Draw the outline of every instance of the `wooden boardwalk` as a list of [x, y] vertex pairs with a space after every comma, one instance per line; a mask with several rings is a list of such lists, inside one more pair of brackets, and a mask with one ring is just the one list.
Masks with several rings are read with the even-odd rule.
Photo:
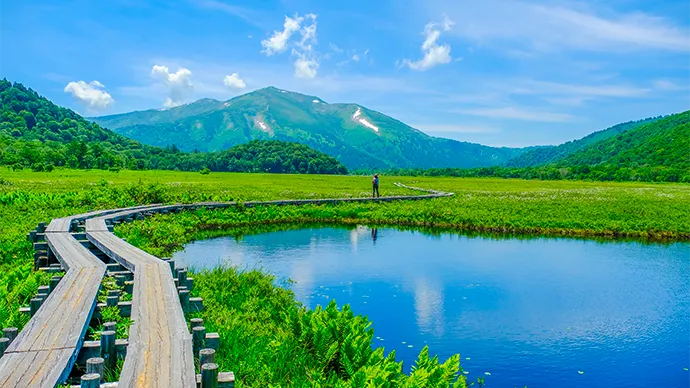
[[[93, 212], [52, 220], [45, 231], [44, 237], [50, 249], [67, 273], [19, 335], [11, 344], [0, 361], [0, 387], [52, 387], [65, 381], [75, 363], [96, 304], [96, 298], [107, 266], [69, 232], [76, 232], [76, 225], [84, 221], [85, 236], [98, 250], [134, 274], [131, 311], [132, 322], [125, 360], [117, 387], [196, 387], [198, 378], [195, 371], [192, 337], [188, 329], [175, 280], [169, 263], [132, 246], [112, 233], [112, 224], [137, 219], [156, 213], [164, 213], [203, 208], [217, 208], [237, 206], [236, 202], [220, 203], [207, 202], [191, 204], [150, 205]], [[402, 200], [418, 200], [450, 196], [454, 194], [413, 188], [430, 193], [425, 195], [380, 197], [300, 200], [254, 201], [241, 204], [248, 207], [262, 206], [335, 204], [345, 202], [382, 202]]]
[[[130, 328], [128, 348], [118, 387], [196, 387], [196, 377], [192, 347], [192, 337], [187, 326], [169, 264], [127, 243], [106, 229], [106, 220], [124, 219], [138, 213], [138, 211], [126, 211], [108, 216], [86, 220], [86, 237], [99, 249], [121, 265], [134, 273], [134, 282], [131, 317], [133, 321]], [[173, 210], [174, 207], [149, 208], [150, 211]]]
[[53, 231], [45, 236], [48, 245], [67, 273], [49, 295], [15, 340], [11, 344], [0, 361], [0, 387], [54, 387], [57, 382], [64, 381], [68, 376], [77, 357], [96, 304], [96, 298], [106, 269], [106, 265], [75, 239], [70, 233]]

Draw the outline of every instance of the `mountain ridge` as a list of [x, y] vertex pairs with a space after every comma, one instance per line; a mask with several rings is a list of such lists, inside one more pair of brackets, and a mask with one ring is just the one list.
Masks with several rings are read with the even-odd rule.
[[518, 148], [494, 147], [431, 136], [396, 119], [356, 103], [329, 103], [320, 98], [273, 87], [267, 87], [224, 101], [205, 99], [162, 111], [148, 110], [91, 118], [95, 122], [116, 132], [151, 145], [164, 146], [174, 144], [184, 150], [216, 151], [257, 139], [272, 139], [302, 143], [334, 157], [350, 167], [375, 169], [395, 167], [474, 167], [499, 165], [527, 150]]

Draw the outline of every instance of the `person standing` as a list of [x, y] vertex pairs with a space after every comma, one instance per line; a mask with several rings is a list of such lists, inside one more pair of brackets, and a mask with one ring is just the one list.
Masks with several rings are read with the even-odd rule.
[[375, 174], [372, 181], [373, 188], [372, 191], [372, 197], [380, 197], [379, 188], [379, 178], [378, 174]]

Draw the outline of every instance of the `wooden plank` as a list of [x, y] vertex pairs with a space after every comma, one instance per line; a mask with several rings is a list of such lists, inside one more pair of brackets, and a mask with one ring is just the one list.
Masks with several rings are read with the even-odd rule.
[[[128, 350], [120, 377], [119, 387], [196, 387], [191, 338], [181, 307], [169, 265], [156, 257], [130, 245], [109, 232], [102, 230], [106, 219], [116, 220], [126, 218], [137, 213], [136, 211], [127, 211], [92, 220], [86, 224], [87, 239], [118, 263], [134, 273], [134, 284], [132, 300], [132, 316], [133, 322], [130, 328]], [[147, 210], [154, 212], [183, 208], [187, 208], [192, 205], [171, 205]]]
[[67, 349], [57, 349], [5, 354], [0, 360], [0, 387], [7, 388], [53, 388], [64, 373], [62, 366], [69, 363], [71, 359], [77, 358], [73, 348]]
[[100, 210], [78, 215], [76, 215], [60, 218], [56, 218], [52, 220], [46, 229], [45, 233], [52, 232], [69, 232], [72, 221], [80, 221], [99, 216], [116, 213], [120, 212], [124, 210], [141, 209], [149, 207], [153, 207], [160, 206], [160, 204], [152, 204], [148, 205], [143, 205], [129, 208]]
[[0, 366], [0, 386], [13, 386], [31, 382], [28, 386], [53, 386], [67, 378], [76, 359], [96, 304], [96, 299], [105, 270], [105, 264], [77, 242], [68, 232], [46, 234], [47, 243], [67, 272], [24, 328], [6, 351], [6, 357], [1, 358], [4, 367]]

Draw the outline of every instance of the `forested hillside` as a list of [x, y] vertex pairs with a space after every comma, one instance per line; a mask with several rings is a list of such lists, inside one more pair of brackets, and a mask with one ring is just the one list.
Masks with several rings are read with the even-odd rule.
[[690, 169], [690, 110], [630, 130], [605, 140], [594, 143], [577, 152], [570, 155], [557, 164], [564, 166], [573, 165], [593, 165], [604, 164], [622, 167], [659, 166], [682, 169]]
[[311, 173], [343, 173], [347, 170], [336, 160], [326, 155], [308, 148], [290, 143], [274, 142], [265, 145], [258, 142], [241, 149], [239, 154], [247, 157], [240, 163], [235, 162], [233, 150], [216, 153], [184, 153], [174, 145], [164, 148], [149, 146], [115, 133], [85, 119], [71, 110], [57, 106], [34, 91], [19, 83], [12, 83], [4, 79], [0, 83], [0, 164], [16, 168], [30, 168], [37, 171], [50, 170], [56, 167], [111, 169], [125, 168], [134, 170], [157, 169], [196, 171], [206, 168], [216, 171], [257, 171]]
[[643, 181], [690, 182], [690, 110], [682, 113], [655, 120], [603, 140], [592, 143], [555, 163], [538, 166], [522, 167], [494, 167], [470, 169], [413, 169], [393, 170], [389, 173], [407, 175], [473, 177], [493, 177], [554, 180], [563, 179], [581, 179], [607, 181]]
[[603, 130], [594, 132], [580, 139], [569, 141], [557, 146], [537, 148], [524, 153], [506, 163], [507, 167], [529, 167], [556, 163], [570, 155], [586, 147], [591, 144], [608, 139], [631, 129], [653, 122], [662, 118], [661, 116], [658, 117], [648, 118], [641, 120], [622, 123]]
[[340, 163], [336, 159], [302, 144], [278, 141], [269, 141], [255, 140], [250, 142], [233, 147], [226, 151], [211, 153], [208, 163], [209, 168], [216, 171], [243, 172], [301, 173], [346, 174], [348, 169]]

